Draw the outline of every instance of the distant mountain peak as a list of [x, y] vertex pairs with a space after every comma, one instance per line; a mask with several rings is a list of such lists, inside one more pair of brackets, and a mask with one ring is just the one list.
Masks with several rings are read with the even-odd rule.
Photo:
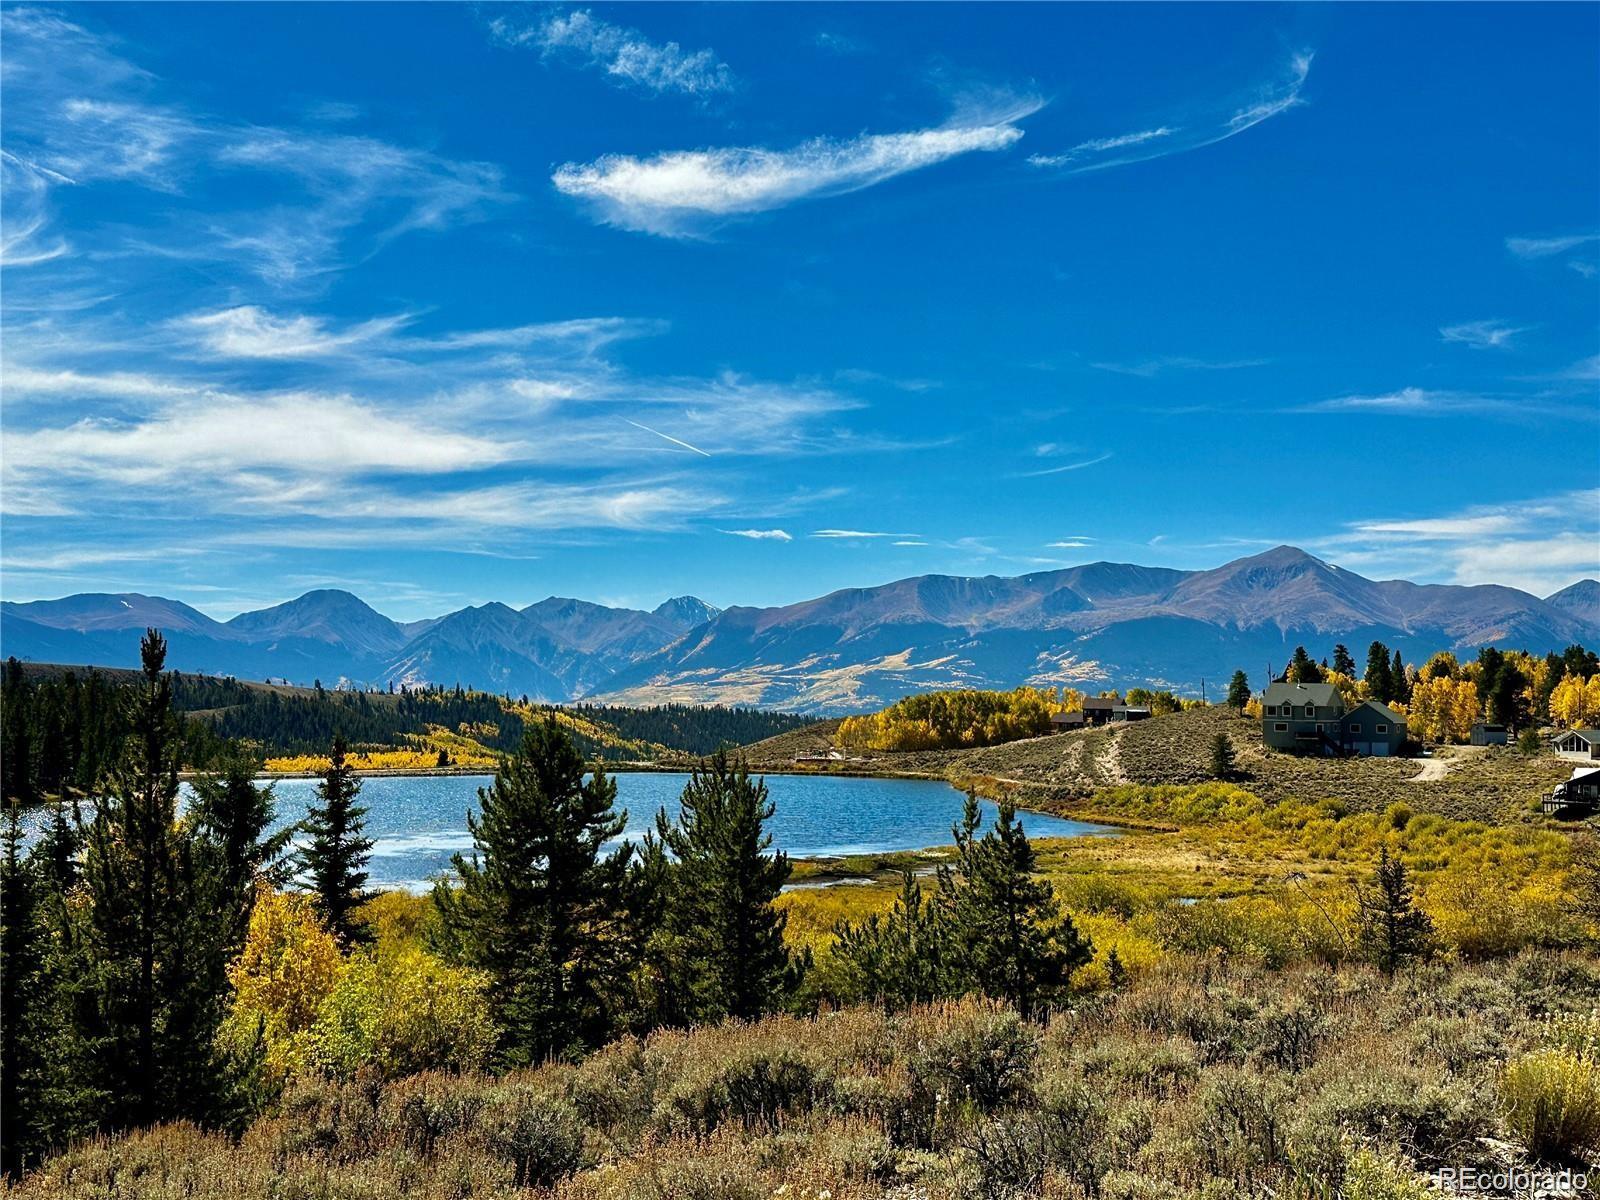
[[669, 622], [684, 632], [715, 618], [722, 610], [692, 595], [685, 595], [668, 599], [654, 609], [651, 614]]
[[1600, 625], [1600, 580], [1588, 578], [1578, 581], [1546, 597], [1546, 603], [1564, 611], [1579, 619], [1592, 624]]

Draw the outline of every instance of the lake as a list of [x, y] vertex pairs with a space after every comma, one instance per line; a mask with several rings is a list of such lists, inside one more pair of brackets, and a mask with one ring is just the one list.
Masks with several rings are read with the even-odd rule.
[[[911, 850], [951, 844], [951, 826], [961, 815], [964, 795], [944, 782], [798, 775], [768, 775], [766, 781], [776, 812], [769, 824], [775, 847], [794, 857], [833, 856]], [[433, 875], [448, 869], [452, 853], [473, 849], [465, 814], [477, 811], [477, 789], [491, 782], [490, 776], [385, 776], [364, 778], [360, 801], [369, 807], [365, 833], [374, 839], [370, 887], [422, 889]], [[674, 773], [618, 773], [618, 805], [629, 813], [624, 837], [638, 838], [653, 827], [656, 811], [664, 806], [672, 817], [688, 775]], [[1112, 828], [1032, 813], [1020, 813], [1020, 820], [1029, 837], [1066, 837], [1115, 833]], [[285, 779], [274, 782], [280, 818], [286, 823], [300, 820], [315, 797], [315, 779]], [[984, 821], [990, 822], [997, 811], [991, 802], [983, 801]]]

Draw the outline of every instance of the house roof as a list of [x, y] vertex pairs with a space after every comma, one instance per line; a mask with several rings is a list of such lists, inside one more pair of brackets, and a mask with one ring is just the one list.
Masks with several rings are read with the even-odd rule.
[[1086, 698], [1083, 702], [1083, 711], [1109, 711], [1118, 706], [1118, 702], [1110, 699], [1092, 698]]
[[1084, 719], [1084, 712], [1080, 711], [1065, 711], [1053, 713], [1051, 717], [1052, 723], [1060, 724], [1075, 723], [1082, 723]]
[[1588, 744], [1592, 745], [1600, 743], [1600, 730], [1590, 729], [1570, 729], [1556, 735], [1553, 740], [1559, 741], [1575, 735]]
[[1337, 688], [1333, 684], [1319, 683], [1296, 683], [1274, 682], [1267, 689], [1263, 700], [1266, 705], [1292, 704], [1297, 705], [1313, 704], [1319, 707], [1333, 707], [1342, 704]]
[[1394, 724], [1405, 724], [1405, 719], [1386, 705], [1376, 701], [1367, 700], [1350, 710], [1344, 715], [1347, 718], [1364, 710], [1370, 710], [1377, 719], [1387, 721]]

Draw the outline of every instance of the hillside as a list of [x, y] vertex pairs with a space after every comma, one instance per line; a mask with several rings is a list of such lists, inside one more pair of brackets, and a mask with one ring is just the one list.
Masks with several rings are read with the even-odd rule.
[[1202, 572], [1104, 562], [1014, 577], [916, 576], [875, 587], [846, 589], [786, 606], [719, 610], [692, 596], [674, 597], [649, 612], [554, 596], [519, 609], [494, 601], [402, 625], [347, 592], [322, 590], [220, 623], [179, 602], [132, 593], [0, 605], [0, 639], [6, 652], [22, 659], [136, 665], [138, 637], [149, 624], [167, 632], [174, 667], [217, 675], [366, 686], [458, 685], [558, 704], [586, 698], [634, 708], [672, 703], [756, 707], [828, 716], [874, 709], [915, 692], [939, 689], [1074, 685], [1087, 690], [1141, 686], [1198, 694], [1204, 682], [1215, 688], [1236, 668], [1280, 667], [1301, 642], [1320, 656], [1341, 641], [1355, 652], [1380, 639], [1414, 663], [1443, 648], [1470, 655], [1484, 644], [1514, 645], [1539, 652], [1600, 641], [1600, 583], [1584, 580], [1543, 599], [1509, 587], [1440, 585], [1371, 580], [1285, 545]]
[[[1336, 799], [1353, 812], [1379, 812], [1395, 801], [1461, 819], [1521, 822], [1529, 817], [1529, 803], [1570, 774], [1571, 765], [1548, 755], [1529, 757], [1507, 749], [1442, 748], [1430, 760], [1305, 758], [1264, 750], [1258, 722], [1213, 705], [1134, 724], [1055, 734], [977, 749], [872, 754], [832, 765], [803, 764], [803, 769], [942, 777], [990, 794], [1009, 789], [1028, 807], [1076, 815], [1093, 812], [1095, 791], [1123, 784], [1184, 785], [1209, 781], [1210, 746], [1217, 732], [1224, 733], [1233, 745], [1241, 772], [1240, 785], [1270, 801]], [[769, 771], [794, 770], [797, 755], [828, 753], [836, 723], [830, 721], [754, 744], [745, 750], [752, 764]]]

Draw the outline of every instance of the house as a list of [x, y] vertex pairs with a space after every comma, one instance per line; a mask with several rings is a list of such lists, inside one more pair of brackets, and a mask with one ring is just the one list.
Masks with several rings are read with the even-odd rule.
[[1563, 732], [1553, 739], [1553, 746], [1559, 758], [1582, 762], [1600, 761], [1600, 730], [1588, 729], [1576, 729]]
[[1085, 716], [1082, 711], [1054, 712], [1050, 718], [1053, 731], [1060, 732], [1081, 729], [1085, 726]]
[[1600, 806], [1600, 768], [1575, 768], [1570, 779], [1556, 785], [1553, 790], [1542, 798], [1542, 810], [1546, 815], [1583, 816], [1591, 814]]
[[1374, 701], [1366, 701], [1345, 713], [1339, 720], [1340, 737], [1344, 752], [1361, 756], [1385, 757], [1397, 755], [1406, 739], [1406, 725], [1404, 719], [1385, 705]]
[[1107, 724], [1112, 720], [1113, 714], [1118, 702], [1112, 699], [1086, 698], [1083, 702], [1083, 714], [1086, 724], [1093, 726], [1099, 726]]
[[1337, 688], [1330, 684], [1274, 682], [1263, 696], [1263, 741], [1269, 748], [1293, 752], [1329, 755], [1391, 756], [1397, 754], [1406, 739], [1405, 719], [1384, 705], [1370, 700], [1347, 710]]
[[1153, 715], [1150, 707], [1118, 705], [1112, 709], [1111, 723], [1129, 723], [1148, 719]]
[[1478, 722], [1471, 727], [1470, 744], [1476, 746], [1508, 745], [1510, 741], [1510, 736], [1506, 726], [1484, 722]]

